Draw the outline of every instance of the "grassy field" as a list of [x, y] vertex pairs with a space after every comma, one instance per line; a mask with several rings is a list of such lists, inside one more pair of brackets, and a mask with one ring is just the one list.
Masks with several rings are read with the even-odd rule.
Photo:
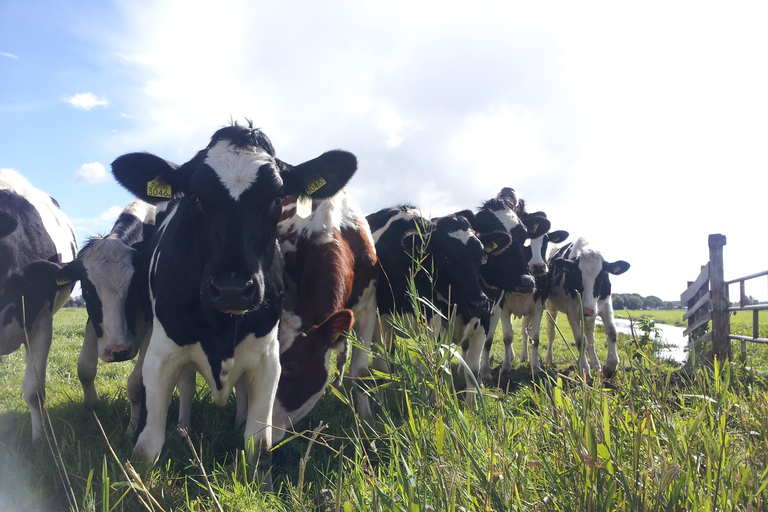
[[[31, 447], [30, 419], [21, 391], [24, 360], [22, 351], [2, 358], [0, 378], [6, 383], [0, 393], [0, 510], [318, 510], [327, 511], [390, 510], [765, 510], [768, 505], [768, 402], [765, 367], [744, 368], [738, 362], [711, 370], [679, 368], [658, 362], [653, 354], [637, 351], [638, 342], [620, 334], [621, 371], [612, 383], [585, 385], [572, 370], [577, 349], [560, 338], [555, 345], [555, 365], [534, 381], [525, 365], [520, 364], [511, 377], [497, 377], [497, 386], [486, 387], [476, 410], [467, 409], [461, 396], [464, 385], [449, 347], [423, 333], [401, 343], [392, 359], [393, 378], [381, 379], [382, 393], [373, 393], [378, 418], [369, 425], [356, 420], [347, 393], [328, 392], [304, 422], [298, 425], [299, 434], [274, 450], [274, 493], [262, 495], [241, 455], [242, 435], [234, 429], [234, 402], [223, 408], [214, 407], [206, 388], [200, 384], [194, 404], [190, 443], [175, 432], [176, 398], [172, 403], [166, 442], [159, 462], [153, 469], [140, 468], [136, 474], [127, 463], [133, 441], [125, 433], [129, 409], [124, 387], [133, 363], [100, 364], [96, 383], [103, 402], [92, 411], [84, 409], [75, 365], [83, 335], [84, 311], [69, 309], [57, 314], [54, 344], [48, 366], [47, 406], [50, 445]], [[572, 336], [562, 315], [558, 322], [566, 338]], [[496, 341], [493, 367], [498, 367], [501, 343]], [[604, 342], [598, 332], [599, 357], [605, 358]]]

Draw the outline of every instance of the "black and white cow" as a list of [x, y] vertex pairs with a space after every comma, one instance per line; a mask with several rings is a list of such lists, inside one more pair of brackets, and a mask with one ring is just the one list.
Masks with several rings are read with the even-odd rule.
[[525, 251], [526, 241], [539, 239], [549, 230], [550, 222], [543, 213], [527, 214], [522, 201], [518, 201], [512, 189], [504, 188], [496, 197], [484, 203], [475, 214], [468, 212], [464, 213], [471, 221], [473, 228], [480, 236], [485, 237], [493, 233], [506, 233], [511, 241], [504, 251], [492, 251], [489, 255], [487, 264], [482, 267], [481, 273], [483, 290], [494, 304], [493, 313], [488, 319], [482, 318], [481, 323], [486, 325], [483, 339], [485, 346], [483, 353], [479, 377], [486, 381], [490, 380], [490, 350], [493, 337], [504, 303], [510, 298], [515, 306], [521, 296], [532, 303], [535, 289], [535, 281], [529, 270], [529, 266]]
[[152, 335], [142, 367], [147, 409], [146, 425], [140, 433], [131, 457], [136, 460], [156, 461], [164, 443], [167, 409], [174, 388], [185, 368], [200, 372], [210, 387], [216, 404], [224, 405], [236, 381], [243, 379], [248, 401], [244, 437], [248, 458], [252, 463], [257, 457], [262, 473], [271, 459], [273, 403], [280, 374], [278, 328], [283, 302], [283, 262], [275, 235], [285, 195], [327, 198], [338, 192], [356, 171], [356, 158], [349, 152], [332, 151], [295, 167], [277, 159], [271, 142], [260, 130], [235, 124], [214, 132], [210, 144], [185, 165], [177, 166], [149, 153], [133, 153], [119, 157], [111, 164], [115, 179], [138, 197], [150, 201], [175, 195], [179, 202], [172, 206], [149, 244], [149, 289], [154, 315]]
[[[602, 369], [604, 376], [612, 378], [618, 366], [619, 356], [616, 347], [617, 334], [613, 316], [610, 275], [619, 275], [627, 271], [631, 265], [625, 261], [606, 262], [601, 253], [590, 248], [585, 238], [579, 238], [573, 243], [566, 244], [549, 258], [549, 267], [553, 270], [547, 306], [551, 316], [547, 324], [548, 346], [544, 361], [548, 363], [552, 361], [552, 347], [555, 334], [554, 321], [559, 311], [566, 312], [580, 354], [578, 364], [579, 371], [584, 372], [586, 378], [591, 379], [591, 370], [600, 371], [601, 366], [596, 354], [594, 334], [596, 314], [602, 318], [608, 343], [608, 353], [605, 365]], [[580, 326], [583, 314], [584, 332]]]
[[59, 287], [55, 285], [54, 274], [63, 264], [73, 260], [77, 253], [77, 244], [72, 225], [53, 198], [33, 187], [29, 181], [15, 171], [4, 169], [0, 171], [0, 355], [10, 354], [24, 344], [26, 351], [26, 369], [23, 381], [23, 394], [31, 413], [33, 443], [42, 442], [44, 432], [41, 409], [44, 403], [47, 360], [52, 340], [52, 315], [61, 308], [69, 296], [74, 285], [70, 283]]
[[512, 316], [522, 317], [521, 344], [520, 362], [526, 362], [529, 358], [529, 342], [531, 346], [530, 366], [533, 372], [537, 373], [541, 371], [541, 364], [538, 351], [543, 313], [549, 292], [550, 273], [546, 261], [546, 254], [549, 243], [559, 244], [569, 236], [567, 231], [559, 230], [546, 233], [542, 236], [531, 239], [530, 244], [524, 247], [529, 270], [535, 281], [535, 290], [531, 293], [509, 292], [505, 293], [504, 299], [494, 308], [491, 325], [483, 356], [481, 374], [486, 381], [490, 378], [490, 350], [498, 320], [501, 320], [505, 351], [501, 369], [501, 374], [508, 374], [512, 368], [512, 361], [515, 357], [513, 345], [514, 335]]
[[[99, 400], [94, 383], [98, 359], [108, 362], [126, 361], [135, 357], [143, 339], [146, 343], [151, 332], [151, 313], [140, 300], [139, 280], [147, 277], [135, 272], [136, 260], [145, 243], [155, 231], [155, 206], [136, 198], [120, 214], [109, 234], [90, 238], [80, 251], [75, 259], [56, 273], [55, 278], [58, 283], [80, 281], [88, 314], [83, 345], [78, 362], [78, 376], [84, 391], [84, 403], [93, 407]], [[138, 411], [134, 411], [134, 415], [138, 418]]]
[[[380, 267], [376, 296], [381, 318], [381, 334], [385, 347], [391, 347], [393, 340], [392, 315], [413, 315], [414, 303], [409, 283], [412, 276], [418, 298], [427, 300], [439, 308], [444, 318], [449, 318], [455, 306], [456, 317], [453, 341], [459, 344], [469, 339], [465, 360], [474, 375], [478, 372], [487, 323], [483, 326], [478, 318], [489, 314], [492, 305], [481, 287], [480, 277], [481, 268], [491, 255], [504, 251], [511, 243], [509, 234], [503, 231], [489, 233], [478, 237], [465, 215], [450, 215], [430, 220], [421, 216], [419, 210], [411, 206], [401, 206], [381, 210], [367, 217], [375, 241]], [[424, 312], [437, 333], [441, 328], [441, 315], [433, 315], [428, 307]], [[466, 398], [469, 405], [474, 405], [476, 400], [474, 384], [468, 378]], [[417, 272], [413, 271], [416, 260], [420, 262]], [[380, 360], [374, 363], [383, 370]]]
[[361, 418], [368, 419], [371, 415], [368, 397], [361, 388], [360, 379], [368, 376], [368, 352], [376, 326], [376, 281], [378, 273], [376, 253], [368, 224], [356, 203], [346, 192], [342, 191], [331, 198], [313, 200], [309, 210], [301, 213], [295, 197], [284, 200], [282, 218], [278, 225], [278, 236], [285, 261], [286, 279], [286, 310], [280, 327], [281, 375], [275, 403], [273, 441], [282, 439], [286, 430], [306, 415], [322, 396], [328, 382], [330, 350], [338, 348], [337, 363], [338, 375], [333, 385], [340, 386], [347, 352], [346, 338], [339, 336], [351, 329], [354, 320], [355, 332], [365, 349], [353, 346], [350, 374], [355, 381], [356, 409]]

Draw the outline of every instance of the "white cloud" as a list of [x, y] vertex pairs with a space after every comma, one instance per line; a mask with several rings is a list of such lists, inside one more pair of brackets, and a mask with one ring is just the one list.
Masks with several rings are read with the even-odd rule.
[[14, 59], [19, 59], [19, 57], [11, 53], [1, 52], [0, 51], [0, 56], [1, 56]]
[[75, 178], [77, 182], [82, 183], [88, 183], [88, 184], [109, 182], [111, 178], [110, 174], [106, 170], [105, 166], [99, 162], [85, 163], [75, 172]]
[[79, 93], [72, 96], [65, 96], [63, 99], [72, 106], [78, 109], [89, 111], [96, 107], [105, 107], [109, 105], [107, 98], [100, 98], [89, 92], [87, 93]]

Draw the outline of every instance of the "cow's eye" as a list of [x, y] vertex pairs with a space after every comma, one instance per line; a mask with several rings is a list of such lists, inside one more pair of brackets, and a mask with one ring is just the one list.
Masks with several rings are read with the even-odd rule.
[[283, 199], [282, 197], [278, 197], [274, 200], [273, 205], [273, 207], [278, 208], [282, 208], [282, 203]]
[[297, 366], [296, 363], [291, 362], [284, 366], [283, 371], [284, 375], [285, 374], [291, 373], [295, 371]]

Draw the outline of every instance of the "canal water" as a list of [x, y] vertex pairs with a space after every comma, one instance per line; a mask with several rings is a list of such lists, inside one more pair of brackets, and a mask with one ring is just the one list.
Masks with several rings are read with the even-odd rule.
[[[668, 346], [660, 350], [659, 356], [664, 359], [671, 359], [682, 364], [687, 360], [688, 353], [685, 349], [688, 343], [687, 337], [683, 336], [684, 328], [664, 324], [656, 323], [655, 327], [659, 329], [661, 335], [665, 342]], [[615, 318], [614, 321], [618, 332], [631, 335], [630, 320]], [[635, 335], [639, 336], [641, 332], [636, 322], [635, 325]]]

